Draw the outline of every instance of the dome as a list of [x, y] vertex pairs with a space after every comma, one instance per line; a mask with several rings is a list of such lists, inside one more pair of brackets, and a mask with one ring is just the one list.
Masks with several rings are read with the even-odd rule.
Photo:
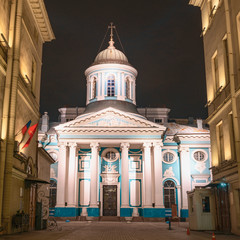
[[114, 41], [112, 40], [110, 40], [109, 43], [109, 47], [106, 49], [100, 52], [96, 57], [92, 65], [103, 64], [110, 63], [114, 63], [121, 64], [130, 65], [127, 58], [124, 53], [119, 50], [116, 49], [114, 45]]

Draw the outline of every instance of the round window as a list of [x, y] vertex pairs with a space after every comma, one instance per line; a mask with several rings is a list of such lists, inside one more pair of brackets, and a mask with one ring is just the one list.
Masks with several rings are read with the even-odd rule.
[[165, 154], [164, 152], [163, 159], [164, 161], [168, 163], [170, 163], [174, 161], [174, 154], [170, 152], [166, 152]]
[[116, 154], [117, 153], [113, 152], [110, 151], [106, 153], [106, 158], [110, 160], [111, 161], [115, 160], [116, 156]]
[[205, 160], [205, 156], [204, 152], [200, 151], [196, 151], [193, 155], [193, 156], [196, 161], [204, 161]]

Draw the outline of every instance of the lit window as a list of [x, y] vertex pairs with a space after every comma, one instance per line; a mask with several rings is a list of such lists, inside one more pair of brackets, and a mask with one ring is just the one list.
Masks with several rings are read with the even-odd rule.
[[198, 161], [204, 161], [205, 160], [205, 156], [204, 152], [200, 151], [196, 151], [193, 155], [195, 160]]
[[115, 96], [115, 79], [113, 75], [111, 75], [108, 77], [107, 84], [107, 96]]
[[163, 159], [166, 163], [170, 163], [174, 161], [174, 154], [170, 152], [167, 152], [163, 154]]
[[213, 76], [215, 83], [215, 88], [216, 94], [218, 93], [220, 88], [219, 75], [218, 60], [218, 58], [217, 51], [212, 59], [212, 62]]
[[202, 199], [202, 211], [205, 212], [210, 212], [210, 200], [208, 196], [206, 196], [206, 197]]

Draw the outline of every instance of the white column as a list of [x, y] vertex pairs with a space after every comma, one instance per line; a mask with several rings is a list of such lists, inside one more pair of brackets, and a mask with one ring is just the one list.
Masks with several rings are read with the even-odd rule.
[[162, 174], [162, 146], [163, 146], [162, 142], [155, 142], [154, 144], [153, 142], [154, 160], [154, 179], [155, 185], [154, 183], [155, 189], [155, 207], [158, 208], [164, 208], [163, 201], [163, 193]]
[[67, 148], [66, 143], [60, 143], [59, 146], [59, 152], [58, 169], [58, 174], [57, 191], [57, 200], [56, 207], [65, 207], [65, 196], [66, 172], [66, 156]]
[[129, 207], [129, 166], [128, 155], [129, 143], [123, 143], [121, 144], [122, 156], [122, 162], [121, 167], [122, 171], [121, 176], [121, 206], [122, 208], [126, 208]]
[[182, 205], [181, 200], [181, 186], [179, 185], [175, 186], [177, 187], [178, 199], [178, 217], [182, 216], [181, 215], [180, 213], [181, 209], [181, 203]]
[[189, 149], [188, 147], [184, 147], [180, 145], [179, 148], [180, 155], [181, 171], [181, 177], [182, 195], [182, 209], [188, 209], [187, 192], [187, 191], [191, 191], [191, 171], [190, 167], [191, 165], [189, 153]]
[[98, 150], [99, 144], [97, 143], [91, 143], [90, 145], [92, 154], [90, 167], [91, 171], [91, 175], [90, 190], [90, 207], [96, 208], [98, 207], [97, 200], [97, 186], [98, 168]]
[[152, 207], [152, 189], [151, 168], [151, 144], [150, 142], [146, 142], [143, 144], [144, 152], [144, 175], [145, 197], [145, 201], [144, 206], [145, 208], [150, 207]]
[[76, 150], [77, 144], [75, 143], [70, 143], [69, 146], [70, 147], [69, 152], [69, 159], [68, 176], [68, 207], [76, 207], [75, 194], [75, 184], [76, 184], [75, 180], [76, 170], [75, 168], [76, 164]]

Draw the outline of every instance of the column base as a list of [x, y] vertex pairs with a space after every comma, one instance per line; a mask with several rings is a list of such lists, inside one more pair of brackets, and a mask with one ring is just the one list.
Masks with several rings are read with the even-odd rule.
[[139, 217], [138, 207], [137, 209], [136, 207], [134, 208], [133, 209], [132, 217]]
[[81, 216], [88, 216], [87, 208], [85, 207], [83, 207], [81, 212]]

